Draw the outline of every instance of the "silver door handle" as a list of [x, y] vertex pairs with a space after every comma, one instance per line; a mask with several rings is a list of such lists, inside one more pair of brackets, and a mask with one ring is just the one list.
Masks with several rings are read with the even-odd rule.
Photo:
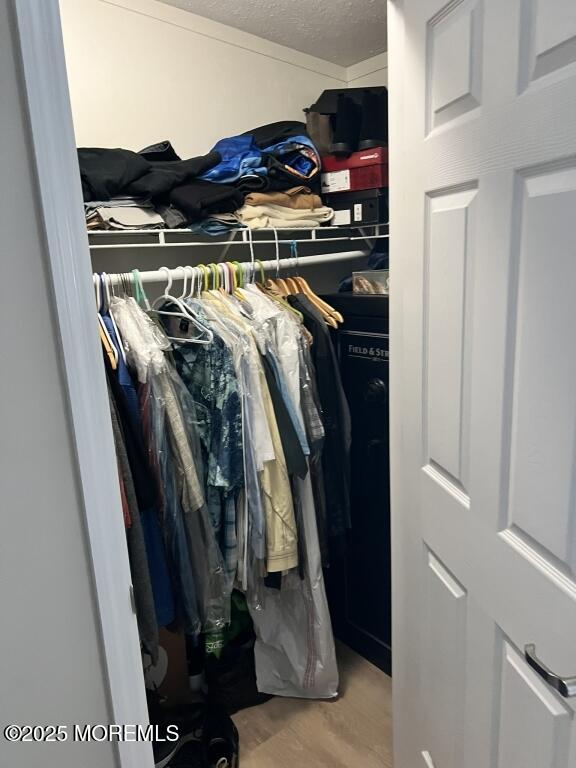
[[525, 646], [525, 658], [527, 662], [538, 674], [545, 682], [561, 694], [565, 698], [576, 697], [576, 677], [569, 677], [563, 678], [554, 673], [541, 662], [536, 655], [536, 647], [533, 643]]

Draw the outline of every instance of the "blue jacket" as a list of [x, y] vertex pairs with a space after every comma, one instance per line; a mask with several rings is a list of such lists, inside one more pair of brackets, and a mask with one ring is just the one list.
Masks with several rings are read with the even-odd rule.
[[[293, 176], [295, 185], [315, 176], [320, 170], [320, 158], [314, 145], [308, 137], [303, 135], [292, 136], [277, 143], [261, 148], [256, 144], [252, 135], [246, 134], [220, 140], [213, 149], [221, 155], [221, 161], [199, 177], [217, 183], [232, 183], [247, 175], [268, 176], [271, 166], [281, 166], [288, 179]], [[290, 168], [296, 168], [301, 173], [291, 173]]]

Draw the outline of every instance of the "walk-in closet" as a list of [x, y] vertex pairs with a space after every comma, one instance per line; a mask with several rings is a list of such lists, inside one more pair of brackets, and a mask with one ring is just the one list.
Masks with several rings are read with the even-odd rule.
[[[388, 113], [385, 5], [366, 2], [355, 8], [324, 3], [316, 7], [236, 3], [61, 0], [61, 22], [86, 226], [93, 272], [94, 316], [100, 338], [117, 471], [108, 481], [113, 502], [120, 501], [114, 535], [125, 539], [143, 675], [136, 696], [146, 696], [147, 715], [160, 736], [152, 742], [155, 767], [219, 766], [358, 765], [369, 768], [391, 763], [391, 616], [388, 415], [388, 202]], [[179, 739], [167, 738], [169, 725], [178, 725]]]
[[114, 0], [0, 0], [0, 305], [2, 312], [0, 511], [0, 765], [15, 768], [477, 768], [572, 768], [576, 767], [575, 391], [576, 17], [572, 0]]

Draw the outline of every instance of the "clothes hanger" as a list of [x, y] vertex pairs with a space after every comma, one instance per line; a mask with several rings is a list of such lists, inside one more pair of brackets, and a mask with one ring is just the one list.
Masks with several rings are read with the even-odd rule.
[[[314, 306], [319, 311], [327, 325], [337, 329], [338, 325], [334, 317], [327, 311], [319, 297], [310, 289], [306, 281], [299, 282], [295, 277], [290, 278], [290, 286], [297, 293], [303, 293]], [[298, 254], [296, 241], [292, 241], [290, 247], [294, 267], [298, 267]]]
[[236, 281], [236, 275], [235, 271], [233, 267], [228, 261], [223, 264], [223, 269], [225, 270], [227, 283], [229, 288], [230, 295], [234, 296], [237, 288]]
[[93, 281], [94, 295], [97, 313], [99, 311], [100, 303], [100, 284], [99, 277], [97, 273], [93, 273]]
[[219, 262], [215, 265], [218, 277], [218, 289], [221, 295], [227, 297], [230, 295], [229, 286], [229, 278], [228, 271], [224, 263]]
[[220, 275], [218, 265], [211, 263], [207, 265], [209, 269], [212, 280], [212, 287], [209, 292], [214, 295], [221, 296], [222, 294], [220, 290]]
[[277, 230], [273, 227], [273, 233], [275, 241], [276, 274], [275, 279], [269, 279], [265, 282], [264, 287], [273, 290], [277, 295], [284, 296], [289, 295], [289, 289], [285, 282], [280, 276], [280, 247]]
[[185, 266], [180, 268], [183, 274], [183, 280], [182, 293], [177, 297], [180, 302], [183, 302], [185, 296], [187, 292], [188, 286], [188, 270]]
[[[171, 270], [165, 266], [158, 269], [167, 275], [167, 283], [164, 293], [156, 299], [153, 303], [150, 311], [159, 315], [171, 317], [180, 317], [190, 322], [203, 335], [192, 338], [167, 336], [168, 339], [182, 343], [210, 344], [213, 339], [213, 332], [199, 321], [192, 313], [188, 307], [177, 297], [170, 294], [173, 281]], [[160, 304], [166, 302], [175, 305], [179, 311], [174, 311], [162, 310], [156, 309]], [[177, 268], [184, 270], [182, 266]]]
[[[118, 348], [111, 335], [103, 319], [103, 314], [109, 313], [109, 292], [106, 291], [107, 286], [105, 280], [105, 273], [99, 273], [98, 276], [100, 302], [99, 307], [98, 318], [107, 341], [111, 348], [114, 356], [114, 363], [113, 370], [117, 369], [120, 354]], [[112, 319], [114, 329], [115, 327], [115, 323]]]
[[237, 261], [230, 262], [234, 268], [236, 279], [237, 288], [243, 288], [243, 272], [241, 264]]
[[215, 266], [217, 267], [219, 282], [219, 290], [223, 295], [228, 296], [231, 294], [230, 287], [230, 279], [227, 267], [226, 267], [225, 263], [220, 262]]
[[204, 291], [208, 291], [209, 284], [208, 283], [209, 275], [209, 271], [205, 264], [199, 264], [198, 267], [201, 273], [199, 284], [199, 292], [198, 297], [199, 299]]
[[253, 237], [253, 233], [251, 229], [248, 229], [248, 239], [250, 250], [250, 262], [244, 262], [240, 264], [242, 275], [242, 282], [241, 287], [245, 287], [250, 284], [260, 285], [256, 281], [256, 264], [258, 263], [260, 266], [261, 275], [264, 276], [264, 269], [261, 261], [255, 258], [255, 253]]
[[117, 370], [119, 357], [119, 353], [110, 336], [105, 324], [101, 313], [103, 308], [102, 284], [100, 274], [94, 273], [93, 278], [96, 290], [97, 318], [100, 339], [103, 348], [109, 360], [112, 370]]
[[104, 350], [109, 360], [112, 370], [116, 370], [118, 365], [117, 360], [117, 352], [112, 344], [108, 335], [107, 334], [106, 330], [99, 321], [98, 326], [100, 339]]
[[[214, 263], [207, 264], [207, 272], [208, 288], [206, 297], [221, 302], [225, 302], [225, 293], [220, 288], [220, 274], [218, 265]], [[212, 282], [212, 288], [209, 288], [210, 282], [210, 277]]]
[[[304, 293], [310, 300], [321, 312], [326, 318], [330, 318], [330, 323], [327, 319], [327, 323], [332, 327], [338, 328], [338, 323], [343, 323], [344, 319], [341, 314], [318, 296], [310, 287], [307, 281], [298, 274], [293, 279], [299, 289], [299, 292]], [[291, 251], [296, 261], [296, 266], [298, 269], [298, 250], [296, 241], [292, 241], [291, 246]]]
[[293, 276], [286, 276], [285, 281], [289, 291], [291, 295], [295, 295], [301, 292], [301, 288], [296, 282]]
[[[203, 286], [203, 277], [207, 268], [202, 264], [195, 267], [188, 266], [183, 268], [190, 276], [190, 286], [186, 294], [182, 299], [188, 312], [194, 314], [198, 320], [198, 317], [193, 306], [191, 306], [186, 302], [190, 299], [200, 300]], [[201, 320], [197, 321], [203, 324]]]
[[145, 310], [150, 310], [151, 306], [147, 296], [144, 289], [139, 269], [133, 269], [131, 273], [132, 277], [132, 281], [135, 289], [135, 299], [140, 306], [143, 302]]
[[[299, 287], [292, 276], [287, 275], [283, 280], [285, 285], [288, 293], [288, 295], [294, 295], [301, 292]], [[293, 257], [292, 247], [295, 241], [291, 245], [291, 252]], [[288, 262], [288, 266], [290, 266], [290, 262]]]
[[276, 284], [282, 279], [279, 278], [280, 268], [280, 247], [277, 230], [274, 227], [276, 265], [276, 280], [265, 280], [265, 271], [262, 261], [258, 259], [256, 262], [259, 266], [261, 279], [260, 283], [256, 282], [256, 287], [270, 299], [283, 308], [295, 316], [301, 322], [303, 322], [303, 314], [295, 308], [290, 305], [283, 297], [282, 292], [282, 288]]
[[[226, 323], [222, 319], [223, 310], [218, 311], [218, 305], [223, 306], [228, 302], [229, 295], [219, 290], [220, 286], [220, 265], [216, 264], [209, 264], [207, 265], [199, 265], [203, 274], [201, 281], [203, 290], [201, 298], [206, 300], [206, 311], [211, 320], [221, 327], [223, 332], [238, 339], [237, 333]], [[210, 277], [212, 281], [213, 288], [210, 290]]]
[[93, 273], [93, 284], [95, 295], [95, 299], [97, 314], [97, 319], [98, 331], [102, 346], [109, 359], [111, 367], [115, 361], [114, 353], [107, 336], [101, 326], [100, 317], [101, 295], [100, 279], [98, 273]]
[[264, 284], [265, 280], [265, 272], [264, 268], [263, 263], [260, 259], [257, 259], [256, 262], [258, 265], [260, 272], [260, 280], [261, 284]]
[[189, 270], [190, 276], [190, 286], [187, 294], [184, 298], [184, 302], [185, 300], [194, 298], [194, 294], [196, 287], [196, 282], [197, 268], [189, 266], [190, 267], [184, 267], [184, 269]]
[[231, 269], [231, 273], [234, 286], [233, 294], [238, 300], [243, 301], [245, 300], [244, 296], [242, 292], [243, 285], [244, 275], [242, 267], [239, 262], [231, 262], [229, 265]]
[[236, 295], [237, 289], [238, 289], [236, 267], [230, 262], [224, 262], [225, 266], [228, 272], [228, 277], [231, 288], [231, 295]]
[[[204, 265], [198, 265], [194, 267], [190, 266], [184, 268], [189, 271], [190, 277], [190, 284], [188, 292], [184, 299], [185, 303], [189, 299], [199, 299], [201, 296], [203, 273], [201, 268]], [[189, 311], [193, 311], [192, 308], [186, 305]]]
[[111, 337], [111, 339], [113, 346], [118, 349], [125, 365], [127, 364], [126, 354], [124, 349], [122, 337], [116, 323], [112, 309], [110, 299], [111, 277], [102, 271], [101, 276], [106, 297], [107, 312], [112, 324], [117, 341], [117, 345]]

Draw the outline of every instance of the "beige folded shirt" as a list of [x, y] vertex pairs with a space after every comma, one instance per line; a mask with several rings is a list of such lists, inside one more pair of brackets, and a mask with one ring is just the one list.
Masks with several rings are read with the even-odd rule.
[[262, 192], [252, 192], [246, 195], [244, 204], [253, 206], [274, 204], [298, 210], [308, 210], [322, 207], [323, 203], [319, 195], [315, 194], [307, 186], [297, 186], [284, 191]]
[[333, 209], [323, 206], [319, 208], [307, 210], [303, 209], [294, 209], [273, 204], [253, 206], [245, 205], [236, 212], [243, 223], [252, 229], [265, 228], [271, 227], [281, 229], [314, 228], [330, 222], [334, 214]]

